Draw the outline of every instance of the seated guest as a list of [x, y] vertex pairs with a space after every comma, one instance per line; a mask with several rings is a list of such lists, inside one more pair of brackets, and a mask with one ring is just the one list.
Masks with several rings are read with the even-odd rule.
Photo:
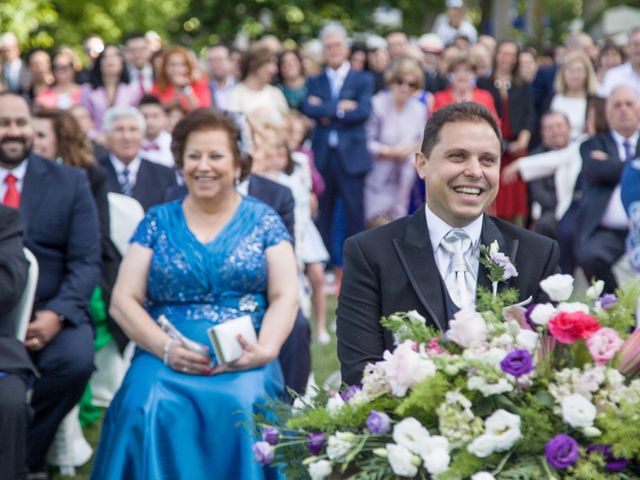
[[60, 423], [79, 400], [93, 370], [93, 332], [89, 320], [88, 307], [91, 295], [100, 278], [100, 241], [98, 217], [85, 172], [81, 170], [52, 162], [31, 152], [34, 136], [31, 116], [26, 100], [14, 94], [0, 92], [0, 192], [5, 204], [20, 209], [25, 227], [24, 243], [34, 254], [39, 264], [39, 275], [35, 298], [34, 317], [28, 326], [25, 343], [40, 374], [40, 378], [34, 387], [31, 402], [34, 412], [28, 439], [28, 468], [33, 473], [40, 473], [45, 467], [46, 455]]
[[163, 202], [165, 193], [168, 188], [176, 184], [176, 178], [173, 170], [140, 157], [140, 150], [144, 136], [145, 128], [145, 121], [141, 113], [134, 107], [115, 107], [110, 109], [105, 113], [104, 124], [108, 154], [98, 159], [103, 168], [107, 171], [109, 191], [124, 194], [132, 197], [139, 201], [145, 211], [152, 206]]
[[[238, 149], [239, 131], [232, 119], [210, 109], [199, 109], [187, 115], [175, 128], [173, 148], [177, 166], [182, 170], [188, 191], [187, 198], [152, 208], [139, 226], [121, 266], [111, 305], [112, 314], [139, 348], [124, 381], [107, 412], [92, 474], [93, 479], [152, 478], [210, 479], [213, 471], [218, 478], [248, 480], [279, 477], [276, 471], [261, 467], [251, 454], [256, 431], [251, 415], [258, 412], [265, 398], [283, 394], [282, 372], [275, 359], [293, 324], [297, 307], [296, 261], [290, 237], [277, 214], [264, 203], [237, 193], [234, 185], [248, 174], [247, 157]], [[155, 319], [164, 314], [185, 337], [204, 345], [210, 345], [206, 329], [249, 315], [258, 336], [257, 343], [238, 336], [244, 352], [236, 361], [211, 367], [208, 362], [216, 357], [188, 350], [158, 326]]]
[[614, 88], [606, 102], [606, 115], [611, 132], [597, 135], [581, 145], [580, 151], [582, 158], [582, 197], [577, 215], [578, 257], [578, 264], [584, 271], [588, 279], [595, 278], [605, 281], [605, 293], [613, 293], [618, 285], [611, 268], [624, 252], [628, 220], [620, 197], [620, 179], [625, 163], [637, 157], [640, 152], [638, 144], [640, 116], [640, 101], [638, 92], [631, 87], [625, 85]]
[[19, 211], [0, 204], [0, 469], [4, 478], [11, 479], [22, 478], [25, 473], [26, 465], [27, 434], [32, 412], [26, 400], [27, 389], [34, 377], [35, 370], [24, 346], [16, 336], [18, 315], [17, 307], [27, 280], [28, 265], [23, 255], [22, 228]]
[[152, 95], [146, 95], [141, 100], [138, 108], [144, 117], [146, 126], [145, 135], [142, 144], [141, 150], [142, 154], [146, 159], [158, 164], [173, 168], [175, 163], [171, 151], [171, 134], [167, 131], [168, 121], [168, 117], [166, 112], [159, 99]]

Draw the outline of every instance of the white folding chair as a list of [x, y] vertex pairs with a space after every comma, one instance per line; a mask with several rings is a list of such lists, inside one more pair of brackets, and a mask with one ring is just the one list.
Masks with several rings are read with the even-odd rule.
[[110, 223], [110, 238], [122, 256], [126, 253], [129, 241], [137, 226], [144, 216], [144, 210], [138, 201], [131, 197], [121, 194], [110, 192], [108, 196]]
[[26, 258], [29, 263], [27, 282], [22, 294], [17, 310], [18, 319], [16, 333], [17, 338], [23, 342], [26, 338], [26, 334], [29, 323], [31, 319], [39, 272], [39, 266], [36, 258], [30, 250], [25, 247], [23, 250]]

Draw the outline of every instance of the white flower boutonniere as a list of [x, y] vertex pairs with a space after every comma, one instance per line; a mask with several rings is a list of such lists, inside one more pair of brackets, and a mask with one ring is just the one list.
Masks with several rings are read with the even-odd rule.
[[518, 272], [508, 256], [499, 251], [499, 247], [498, 242], [494, 240], [488, 247], [484, 245], [480, 246], [481, 251], [480, 262], [487, 270], [488, 277], [492, 284], [493, 296], [496, 297], [497, 293], [497, 287], [499, 282], [504, 282], [513, 277], [518, 277]]

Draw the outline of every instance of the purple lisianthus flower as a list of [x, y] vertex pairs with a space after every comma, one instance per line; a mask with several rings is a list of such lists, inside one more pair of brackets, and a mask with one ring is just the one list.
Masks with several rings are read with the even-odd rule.
[[254, 444], [252, 448], [256, 459], [261, 465], [266, 465], [271, 463], [274, 457], [274, 448], [268, 443], [264, 441], [259, 441]]
[[263, 429], [262, 434], [262, 440], [272, 445], [276, 445], [279, 441], [280, 433], [278, 429], [275, 427], [268, 426]]
[[348, 402], [355, 394], [361, 390], [362, 389], [358, 386], [356, 385], [352, 385], [342, 392], [340, 392], [340, 395], [343, 401]]
[[511, 352], [501, 361], [500, 365], [502, 370], [507, 373], [517, 377], [528, 373], [534, 369], [533, 360], [532, 356], [528, 350], [524, 349], [519, 349]]
[[366, 423], [368, 430], [373, 434], [384, 434], [389, 432], [391, 428], [390, 423], [390, 419], [387, 414], [383, 412], [379, 412], [375, 410], [372, 410], [367, 418]]
[[505, 281], [513, 277], [517, 277], [518, 273], [515, 267], [512, 263], [508, 256], [501, 252], [495, 252], [490, 254], [491, 261], [501, 266], [504, 270], [503, 276], [502, 280]]
[[573, 438], [564, 434], [558, 434], [545, 444], [545, 454], [547, 462], [554, 468], [562, 470], [566, 469], [574, 465], [577, 461], [580, 455], [578, 442]]
[[531, 317], [531, 315], [534, 310], [538, 305], [539, 304], [535, 303], [528, 306], [525, 311], [525, 318], [528, 324], [531, 328], [535, 330], [536, 329], [536, 325], [533, 321]]
[[610, 445], [599, 444], [595, 444], [587, 447], [587, 454], [596, 453], [600, 453], [604, 457], [605, 461], [605, 467], [608, 472], [621, 472], [627, 467], [629, 462], [626, 458], [622, 458], [614, 457], [612, 450]]
[[309, 451], [312, 455], [316, 455], [320, 454], [324, 445], [324, 434], [320, 432], [316, 433], [311, 433], [307, 435], [307, 440], [306, 444]]
[[613, 294], [606, 294], [599, 298], [601, 308], [605, 310], [606, 310], [612, 307], [618, 300], [618, 298]]

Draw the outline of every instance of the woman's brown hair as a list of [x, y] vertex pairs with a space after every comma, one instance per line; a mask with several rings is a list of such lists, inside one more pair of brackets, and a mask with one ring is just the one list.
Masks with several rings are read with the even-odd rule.
[[95, 160], [90, 142], [73, 115], [68, 111], [57, 109], [41, 109], [34, 112], [34, 118], [51, 120], [56, 139], [57, 145], [57, 155], [62, 159], [65, 164], [82, 168], [87, 168], [95, 163]]

